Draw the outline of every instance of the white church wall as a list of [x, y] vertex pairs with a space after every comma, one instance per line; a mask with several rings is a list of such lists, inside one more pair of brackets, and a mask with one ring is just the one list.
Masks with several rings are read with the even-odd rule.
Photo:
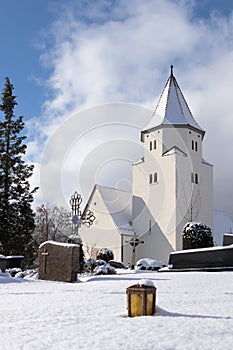
[[123, 261], [126, 266], [131, 266], [132, 262], [132, 246], [130, 245], [130, 241], [132, 238], [132, 234], [131, 236], [125, 235], [121, 235], [122, 246], [121, 253], [121, 258], [119, 256], [119, 260], [121, 259]]
[[162, 134], [163, 153], [164, 153], [175, 146], [187, 154], [188, 153], [187, 136], [187, 130], [184, 131], [182, 128], [176, 128], [173, 126], [168, 126], [161, 130]]
[[[99, 249], [103, 248], [107, 248], [112, 250], [114, 254], [114, 259], [119, 260], [121, 260], [121, 245], [120, 236], [118, 231], [116, 228], [110, 229], [105, 229], [93, 227], [87, 228], [89, 227], [82, 227], [79, 232], [82, 240], [84, 252], [85, 252], [85, 256], [88, 257], [88, 251], [89, 251], [94, 248], [94, 252], [96, 253]], [[93, 256], [94, 259], [97, 256]]]
[[150, 258], [163, 261], [165, 263], [167, 262], [169, 254], [173, 249], [171, 245], [168, 240], [159, 226], [154, 220], [147, 206], [145, 206], [143, 211], [134, 219], [133, 224], [135, 228], [135, 231], [139, 239], [145, 243], [138, 245], [136, 252], [136, 256], [137, 260], [147, 257]]
[[152, 154], [154, 156], [158, 155], [161, 155], [163, 152], [162, 135], [161, 131], [156, 129], [156, 130], [149, 132], [144, 135], [144, 157], [146, 163]]
[[174, 229], [176, 224], [176, 168], [175, 163], [176, 155], [171, 155], [166, 157], [161, 157], [161, 180], [159, 184], [160, 186], [160, 193], [164, 193], [164, 201], [159, 203], [161, 207], [160, 210], [160, 214], [157, 219], [158, 224], [161, 229], [164, 233], [165, 236], [173, 248], [175, 250], [175, 242], [176, 242]]
[[111, 215], [107, 209], [104, 202], [97, 189], [94, 193], [91, 200], [89, 204], [89, 209], [92, 210], [95, 216], [95, 220], [91, 227], [82, 226], [79, 231], [79, 233], [83, 242], [84, 250], [93, 246], [95, 246], [95, 249], [104, 248], [114, 249], [117, 258], [120, 258], [121, 246], [121, 242], [119, 232], [113, 220]]
[[137, 260], [145, 258], [149, 258], [161, 261], [165, 264], [168, 264], [169, 254], [174, 251], [173, 247], [170, 244], [159, 227], [156, 224], [151, 230], [151, 234], [147, 233], [143, 236], [141, 238], [144, 242], [144, 244], [140, 244], [137, 248]]
[[[173, 249], [178, 250], [182, 249], [182, 228], [189, 219], [195, 220], [199, 220], [204, 217], [206, 221], [211, 222], [211, 207], [212, 199], [211, 180], [207, 186], [206, 181], [211, 174], [203, 170], [202, 155], [202, 136], [200, 132], [183, 127], [164, 127], [163, 129], [155, 130], [144, 135], [145, 150], [144, 159], [145, 161], [133, 166], [133, 188], [134, 194], [142, 197], [150, 209], [151, 214], [158, 224]], [[180, 152], [162, 156], [162, 152], [175, 147], [184, 152]], [[150, 183], [150, 175], [155, 173], [157, 171], [157, 183]], [[195, 180], [196, 173], [198, 184], [192, 182], [192, 172]], [[205, 184], [205, 189], [201, 189], [201, 178]], [[203, 208], [199, 207], [202, 201], [204, 205]], [[156, 141], [156, 147], [154, 147], [154, 141]], [[202, 192], [204, 197], [202, 199]]]
[[[174, 234], [175, 220], [175, 170], [174, 159], [171, 157], [165, 157], [163, 158], [154, 152], [149, 152], [145, 151], [147, 161], [133, 166], [133, 181], [134, 185], [133, 189], [138, 196], [142, 197], [149, 210], [141, 213], [140, 217], [135, 220], [134, 218], [134, 226], [141, 235], [144, 235], [148, 230], [150, 220], [157, 222], [157, 226], [153, 224], [153, 234], [151, 234], [149, 241], [154, 241], [153, 244], [147, 242], [142, 249], [147, 255], [153, 258], [158, 257], [164, 261], [167, 257], [168, 251], [171, 251], [175, 245], [176, 239]], [[157, 182], [149, 184], [149, 175], [157, 172]]]
[[146, 168], [145, 170], [145, 162], [142, 162], [138, 164], [133, 164], [132, 169], [132, 190], [134, 195], [141, 197], [144, 199], [148, 198], [148, 192], [149, 172]]
[[176, 158], [176, 228], [175, 226], [176, 234], [175, 232], [176, 239], [175, 250], [182, 250], [182, 230], [185, 224], [189, 221], [194, 219], [198, 215], [198, 211], [196, 206], [198, 205], [199, 195], [197, 189], [198, 185], [191, 184], [191, 174], [193, 170], [193, 165], [190, 156], [185, 156], [177, 155]]

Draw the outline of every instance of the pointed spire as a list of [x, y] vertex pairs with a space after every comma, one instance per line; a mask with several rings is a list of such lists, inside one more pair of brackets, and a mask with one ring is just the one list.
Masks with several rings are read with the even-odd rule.
[[173, 77], [173, 65], [171, 65], [170, 68], [171, 68], [171, 72], [170, 76]]
[[151, 120], [144, 130], [144, 132], [155, 128], [161, 125], [188, 126], [192, 127], [199, 131], [204, 135], [205, 132], [199, 125], [195, 120], [191, 112], [173, 73], [173, 65], [170, 65], [171, 71], [170, 76], [167, 81], [158, 103]]

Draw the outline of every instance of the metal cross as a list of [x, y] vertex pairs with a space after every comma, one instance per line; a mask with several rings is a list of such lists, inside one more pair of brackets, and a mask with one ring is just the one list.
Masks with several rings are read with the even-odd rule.
[[70, 203], [72, 211], [72, 223], [74, 226], [77, 225], [81, 216], [80, 205], [81, 207], [82, 200], [81, 196], [76, 190], [75, 193], [71, 196]]
[[138, 238], [136, 234], [136, 232], [134, 232], [134, 234], [133, 239], [132, 237], [130, 241], [126, 241], [131, 245], [133, 249], [132, 252], [132, 256], [131, 269], [134, 269], [136, 262], [136, 248], [139, 244], [143, 244], [144, 242], [145, 241], [140, 241]]
[[94, 213], [90, 210], [85, 211], [87, 212], [82, 213], [80, 207], [81, 207], [82, 199], [81, 195], [76, 191], [75, 192], [71, 197], [70, 202], [70, 203], [72, 211], [72, 226], [73, 230], [77, 235], [78, 233], [78, 228], [82, 226], [83, 225], [87, 225], [85, 226], [90, 227], [93, 223], [95, 219]]

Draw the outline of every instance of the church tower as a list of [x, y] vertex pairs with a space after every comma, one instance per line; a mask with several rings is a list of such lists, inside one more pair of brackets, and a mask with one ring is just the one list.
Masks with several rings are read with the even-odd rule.
[[133, 194], [143, 199], [145, 205], [143, 210], [135, 209], [133, 226], [140, 237], [144, 237], [149, 255], [162, 259], [172, 251], [182, 250], [182, 229], [187, 221], [200, 221], [212, 227], [213, 205], [213, 166], [203, 159], [202, 150], [202, 145], [205, 132], [194, 118], [191, 112], [173, 73], [173, 66], [171, 66], [171, 72], [149, 124], [141, 131], [141, 140], [144, 144], [144, 157], [138, 162], [133, 165]]

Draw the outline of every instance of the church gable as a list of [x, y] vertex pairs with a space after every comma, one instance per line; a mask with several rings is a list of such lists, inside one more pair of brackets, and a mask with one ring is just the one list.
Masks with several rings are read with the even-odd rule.
[[95, 185], [87, 204], [83, 212], [84, 217], [87, 210], [91, 210], [95, 216], [95, 220], [92, 227], [96, 228], [105, 226], [105, 228], [110, 229], [114, 228], [115, 226], [114, 222], [110, 213], [109, 212], [105, 202], [102, 197], [98, 185]]
[[179, 148], [175, 146], [171, 148], [167, 151], [162, 154], [162, 156], [167, 156], [171, 155], [176, 154], [187, 157], [187, 154], [184, 152]]
[[113, 226], [117, 229], [119, 233], [129, 233], [133, 231], [131, 225], [133, 216], [132, 207], [132, 201], [133, 197], [132, 193], [127, 192], [112, 188], [104, 186], [99, 185], [95, 185], [94, 189], [87, 205], [84, 212], [89, 208], [93, 211], [96, 218], [96, 223], [94, 225], [104, 227], [105, 224], [107, 228], [113, 228]]
[[102, 186], [98, 186], [101, 195], [107, 209], [120, 233], [127, 231], [132, 231], [130, 224], [132, 221], [132, 193], [127, 192], [116, 189], [111, 188]]

